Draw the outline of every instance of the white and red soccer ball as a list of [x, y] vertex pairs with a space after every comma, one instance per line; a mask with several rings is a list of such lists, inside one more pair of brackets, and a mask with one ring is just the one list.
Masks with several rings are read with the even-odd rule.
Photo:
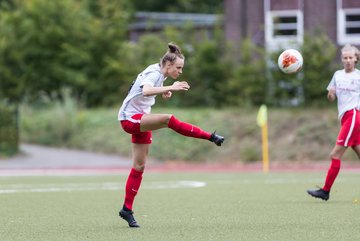
[[278, 61], [278, 66], [282, 72], [284, 72], [286, 74], [291, 74], [296, 73], [301, 70], [303, 63], [303, 58], [300, 52], [294, 49], [286, 49], [288, 50], [284, 50], [279, 56]]

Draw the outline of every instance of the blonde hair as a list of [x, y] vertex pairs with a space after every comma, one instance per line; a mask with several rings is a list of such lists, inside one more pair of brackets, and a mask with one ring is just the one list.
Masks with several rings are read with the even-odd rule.
[[355, 55], [356, 58], [355, 63], [355, 64], [359, 61], [360, 57], [360, 52], [358, 48], [352, 45], [348, 44], [347, 44], [341, 49], [341, 53], [353, 51]]
[[173, 43], [168, 43], [168, 50], [160, 60], [161, 65], [163, 66], [168, 60], [170, 63], [174, 63], [177, 57], [178, 58], [185, 59], [185, 58], [181, 52], [181, 48], [175, 44]]

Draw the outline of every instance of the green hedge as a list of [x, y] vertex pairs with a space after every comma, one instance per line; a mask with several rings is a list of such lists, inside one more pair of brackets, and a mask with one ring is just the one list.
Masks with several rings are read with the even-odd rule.
[[2, 104], [0, 104], [0, 156], [9, 156], [14, 154], [18, 152], [19, 148], [19, 138], [18, 117], [18, 113], [17, 108], [13, 106], [9, 106]]

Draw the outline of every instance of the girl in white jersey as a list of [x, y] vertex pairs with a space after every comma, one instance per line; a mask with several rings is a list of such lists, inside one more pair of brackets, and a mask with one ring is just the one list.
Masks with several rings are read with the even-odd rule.
[[174, 91], [187, 91], [190, 87], [188, 83], [184, 81], [175, 81], [172, 85], [164, 86], [163, 84], [167, 77], [177, 79], [182, 72], [185, 59], [177, 45], [171, 43], [167, 44], [169, 49], [161, 59], [159, 63], [148, 66], [144, 71], [139, 74], [130, 88], [129, 92], [122, 105], [118, 114], [118, 118], [124, 131], [132, 135], [132, 142], [133, 166], [127, 180], [125, 190], [125, 199], [124, 204], [118, 215], [127, 221], [130, 227], [139, 227], [133, 216], [132, 206], [136, 195], [140, 187], [141, 182], [150, 145], [152, 141], [152, 135], [151, 131], [163, 128], [170, 128], [182, 135], [197, 138], [208, 140], [220, 147], [225, 138], [216, 134], [207, 132], [196, 126], [179, 120], [172, 114], [151, 114], [151, 106], [155, 104], [155, 96], [160, 95], [165, 99], [169, 99]]
[[359, 52], [356, 47], [349, 45], [345, 45], [341, 51], [341, 57], [344, 68], [335, 72], [327, 88], [329, 101], [334, 101], [337, 97], [338, 115], [342, 125], [335, 145], [330, 155], [331, 160], [331, 164], [326, 177], [324, 187], [317, 190], [307, 190], [308, 194], [316, 198], [324, 199], [326, 202], [329, 198], [329, 194], [332, 186], [339, 172], [341, 164], [341, 159], [348, 147], [352, 147], [352, 148], [360, 159], [360, 114], [359, 110], [360, 100], [360, 71], [354, 67], [359, 57]]

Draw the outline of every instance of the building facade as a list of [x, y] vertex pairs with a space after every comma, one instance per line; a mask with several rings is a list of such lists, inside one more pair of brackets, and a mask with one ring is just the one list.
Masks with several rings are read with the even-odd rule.
[[215, 26], [218, 23], [222, 24], [222, 16], [214, 14], [205, 14], [183, 13], [173, 13], [151, 12], [137, 12], [134, 17], [134, 21], [129, 27], [129, 39], [132, 41], [137, 42], [141, 36], [145, 34], [152, 33], [160, 33], [168, 26], [174, 27], [178, 29], [183, 29], [186, 25], [190, 25], [196, 30], [195, 32], [200, 35], [203, 34], [207, 35], [210, 39], [213, 35]]
[[321, 32], [325, 33], [334, 43], [340, 46], [348, 43], [356, 45], [360, 45], [360, 0], [224, 0], [224, 24], [226, 39], [233, 43], [238, 47], [245, 38], [251, 39], [254, 44], [266, 47], [267, 50], [276, 50], [280, 48], [286, 48], [295, 47], [301, 44], [304, 38], [304, 34], [312, 35]]

